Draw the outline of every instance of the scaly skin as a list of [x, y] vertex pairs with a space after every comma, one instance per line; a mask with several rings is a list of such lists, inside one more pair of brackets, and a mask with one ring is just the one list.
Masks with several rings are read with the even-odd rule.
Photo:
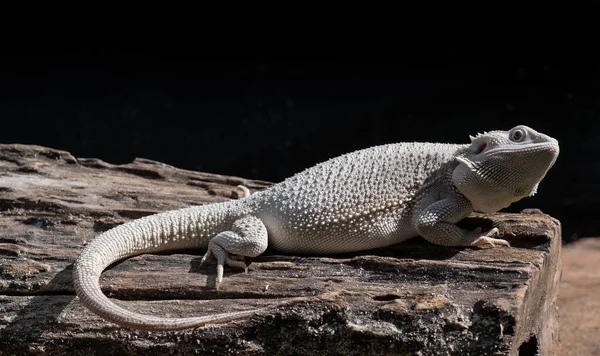
[[495, 238], [500, 232], [495, 228], [482, 234], [480, 228], [469, 232], [454, 225], [474, 211], [494, 212], [535, 193], [540, 182], [554, 163], [559, 153], [558, 141], [525, 126], [518, 126], [509, 131], [494, 131], [471, 137], [471, 144], [410, 143], [389, 144], [357, 151], [323, 162], [263, 191], [251, 194], [245, 189], [246, 197], [239, 200], [166, 212], [129, 222], [103, 233], [85, 247], [74, 266], [74, 285], [81, 302], [98, 315], [122, 326], [151, 330], [175, 330], [228, 321], [253, 314], [256, 310], [199, 317], [173, 319], [148, 316], [128, 311], [112, 303], [101, 291], [98, 278], [105, 268], [116, 261], [139, 254], [186, 248], [208, 248], [202, 263], [213, 257], [217, 259], [217, 285], [222, 282], [224, 265], [246, 268], [243, 256], [255, 257], [265, 251], [268, 245], [281, 252], [297, 254], [333, 254], [389, 246], [419, 235], [434, 244], [449, 246], [509, 245], [507, 241]]

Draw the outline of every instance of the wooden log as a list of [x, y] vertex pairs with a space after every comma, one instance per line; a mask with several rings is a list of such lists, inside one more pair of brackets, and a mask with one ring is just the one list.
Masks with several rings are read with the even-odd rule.
[[79, 303], [72, 285], [72, 263], [85, 244], [103, 231], [129, 220], [164, 211], [188, 206], [238, 199], [244, 193], [237, 185], [242, 184], [254, 191], [267, 188], [272, 183], [191, 171], [140, 158], [129, 164], [115, 165], [96, 159], [75, 158], [67, 152], [38, 146], [12, 144], [0, 146], [0, 355], [81, 355], [104, 354], [150, 355], [219, 354], [252, 355], [374, 355], [397, 354], [449, 355], [477, 355], [558, 354], [558, 324], [556, 302], [560, 272], [561, 229], [559, 221], [534, 209], [517, 214], [474, 214], [461, 223], [466, 228], [482, 223], [484, 230], [496, 226], [512, 248], [451, 248], [432, 245], [419, 237], [388, 248], [325, 257], [284, 255], [272, 250], [250, 260], [249, 273], [226, 267], [224, 282], [218, 291], [214, 289], [215, 265], [198, 267], [203, 250], [133, 257], [110, 268], [100, 278], [104, 292], [122, 306], [143, 313], [171, 317], [201, 315], [287, 303], [240, 321], [175, 332], [149, 332], [119, 327], [96, 316]]

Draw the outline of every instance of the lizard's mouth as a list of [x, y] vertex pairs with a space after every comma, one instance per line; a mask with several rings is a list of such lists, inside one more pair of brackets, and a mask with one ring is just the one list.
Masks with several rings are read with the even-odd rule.
[[544, 143], [533, 143], [520, 145], [512, 147], [492, 148], [487, 151], [485, 155], [492, 156], [507, 154], [511, 154], [517, 151], [523, 155], [539, 155], [540, 153], [544, 153], [553, 156], [555, 161], [558, 155], [560, 150], [558, 144], [551, 142]]

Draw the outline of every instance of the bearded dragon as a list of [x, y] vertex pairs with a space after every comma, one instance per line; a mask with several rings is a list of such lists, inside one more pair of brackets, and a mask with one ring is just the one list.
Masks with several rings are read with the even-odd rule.
[[348, 153], [313, 166], [267, 189], [250, 194], [240, 199], [164, 212], [128, 222], [102, 233], [84, 248], [74, 265], [73, 275], [75, 289], [81, 303], [102, 318], [123, 326], [149, 330], [176, 330], [223, 322], [252, 315], [256, 310], [186, 318], [165, 318], [135, 313], [118, 306], [104, 295], [99, 284], [99, 278], [104, 269], [115, 262], [135, 255], [169, 250], [192, 249], [207, 249], [201, 263], [215, 258], [217, 262], [217, 286], [222, 283], [224, 265], [246, 269], [244, 256], [255, 257], [264, 252], [268, 246], [285, 253], [322, 255], [367, 250], [397, 244], [415, 236], [421, 236], [432, 244], [447, 246], [509, 246], [507, 240], [499, 239], [497, 227], [483, 233], [480, 228], [470, 231], [460, 228], [455, 224], [475, 211], [486, 213], [496, 212], [521, 199], [535, 194], [541, 181], [555, 162], [560, 151], [557, 140], [522, 124], [507, 131], [496, 130], [470, 137], [471, 142], [467, 144], [433, 143], [418, 142], [385, 144]]

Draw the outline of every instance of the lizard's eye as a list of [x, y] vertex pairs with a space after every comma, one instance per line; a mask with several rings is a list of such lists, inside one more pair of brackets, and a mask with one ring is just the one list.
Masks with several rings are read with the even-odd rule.
[[522, 129], [521, 131], [520, 129], [514, 131], [511, 136], [512, 140], [517, 142], [522, 140], [525, 136], [525, 134]]

